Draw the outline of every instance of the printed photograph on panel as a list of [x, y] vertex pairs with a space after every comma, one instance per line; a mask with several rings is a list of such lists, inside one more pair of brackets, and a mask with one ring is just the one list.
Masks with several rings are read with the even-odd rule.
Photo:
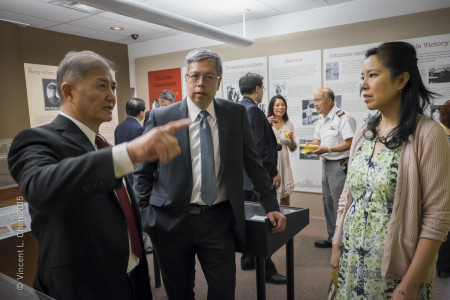
[[435, 83], [439, 83], [450, 82], [450, 64], [444, 64], [446, 65], [430, 66], [428, 74], [429, 74], [429, 78], [428, 80], [429, 84]]
[[60, 108], [61, 103], [61, 99], [57, 88], [56, 81], [57, 80], [51, 79], [42, 79], [43, 87], [45, 110], [59, 110]]
[[430, 118], [438, 123], [440, 123], [440, 111], [441, 105], [431, 105], [430, 110]]
[[232, 101], [234, 102], [238, 102], [240, 98], [240, 94], [239, 89], [231, 85], [228, 85], [227, 88], [227, 99]]
[[329, 62], [327, 63], [326, 64], [326, 79], [327, 81], [334, 80], [339, 80], [339, 62]]
[[314, 106], [314, 101], [312, 100], [302, 100], [302, 124], [305, 125], [315, 125], [319, 119], [319, 115], [316, 110]]

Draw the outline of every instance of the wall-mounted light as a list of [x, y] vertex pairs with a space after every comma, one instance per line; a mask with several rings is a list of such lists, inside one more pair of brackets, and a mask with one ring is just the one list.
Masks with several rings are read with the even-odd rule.
[[107, 11], [156, 24], [205, 37], [227, 43], [245, 47], [253, 44], [253, 41], [249, 39], [203, 23], [178, 15], [132, 1], [122, 0], [75, 0], [73, 1]]

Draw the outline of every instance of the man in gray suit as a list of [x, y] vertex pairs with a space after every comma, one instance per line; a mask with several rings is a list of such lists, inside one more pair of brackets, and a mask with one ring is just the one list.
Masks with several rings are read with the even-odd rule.
[[164, 285], [169, 299], [194, 299], [195, 259], [196, 254], [202, 267], [208, 286], [208, 299], [235, 299], [236, 271], [235, 261], [236, 241], [245, 242], [245, 216], [243, 196], [243, 168], [251, 179], [255, 189], [260, 195], [260, 201], [265, 208], [274, 233], [284, 230], [286, 219], [280, 212], [271, 179], [262, 165], [254, 145], [245, 107], [234, 102], [213, 98], [219, 87], [222, 74], [222, 63], [218, 54], [208, 49], [195, 49], [187, 55], [185, 62], [187, 72], [185, 76], [188, 95], [186, 99], [170, 106], [152, 110], [146, 131], [171, 121], [189, 117], [192, 121], [190, 126], [175, 133], [183, 154], [168, 163], [156, 162], [139, 164], [134, 175], [135, 181], [134, 188], [141, 211], [144, 230], [150, 235], [157, 256], [160, 262]]

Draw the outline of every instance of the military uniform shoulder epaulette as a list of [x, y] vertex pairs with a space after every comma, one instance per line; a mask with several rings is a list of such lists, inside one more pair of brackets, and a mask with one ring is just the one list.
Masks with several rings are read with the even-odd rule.
[[341, 110], [338, 110], [336, 113], [336, 115], [339, 117], [343, 117], [341, 116], [345, 115], [345, 112]]

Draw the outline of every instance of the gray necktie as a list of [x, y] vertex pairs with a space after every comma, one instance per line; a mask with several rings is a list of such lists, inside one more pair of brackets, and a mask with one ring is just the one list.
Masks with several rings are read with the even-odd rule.
[[203, 110], [199, 113], [200, 119], [201, 117], [199, 130], [200, 132], [201, 154], [201, 188], [202, 200], [210, 206], [211, 206], [216, 199], [217, 195], [216, 186], [215, 165], [214, 156], [214, 149], [213, 145], [211, 129], [206, 117], [210, 114], [205, 110]]

